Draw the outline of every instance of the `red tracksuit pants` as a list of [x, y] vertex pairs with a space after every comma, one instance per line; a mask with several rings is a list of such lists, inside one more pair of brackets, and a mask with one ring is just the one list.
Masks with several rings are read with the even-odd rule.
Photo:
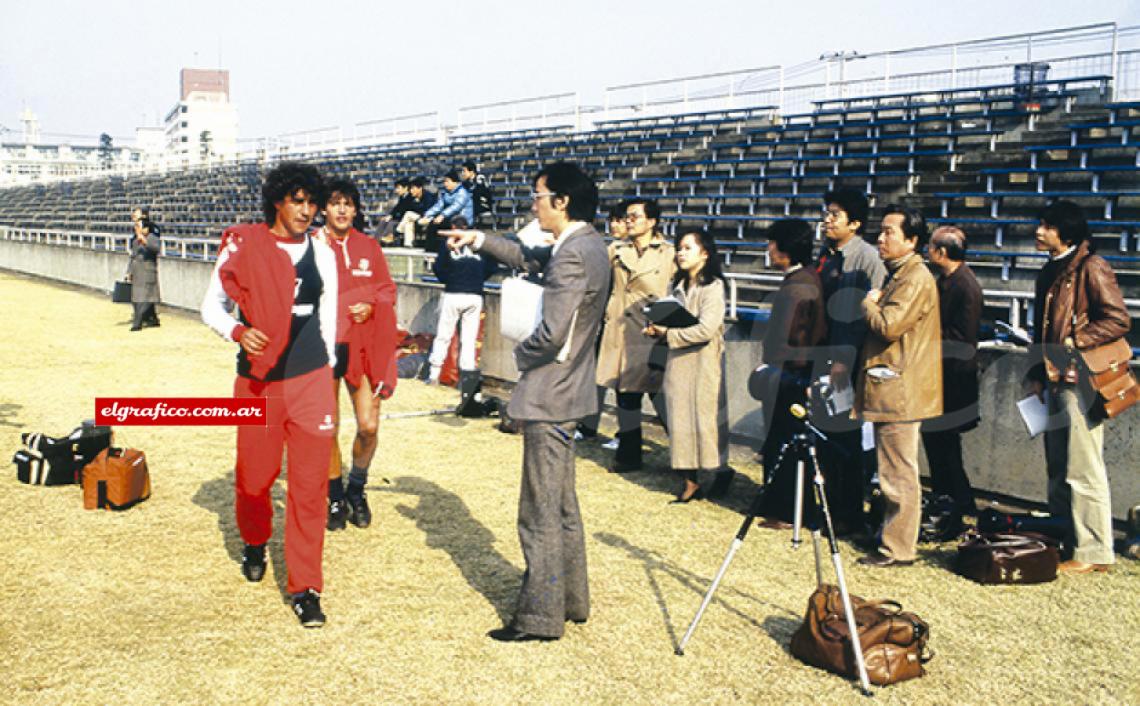
[[277, 382], [263, 382], [238, 376], [234, 388], [234, 398], [263, 397], [267, 399], [267, 423], [265, 427], [239, 426], [237, 433], [237, 455], [235, 479], [235, 517], [245, 544], [263, 545], [271, 538], [273, 511], [271, 488], [282, 470], [282, 451], [287, 449], [288, 467], [284, 550], [288, 577], [287, 590], [294, 594], [310, 588], [322, 591], [322, 557], [325, 528], [328, 466], [333, 440], [333, 417], [334, 401], [330, 367], [326, 366], [303, 375]]

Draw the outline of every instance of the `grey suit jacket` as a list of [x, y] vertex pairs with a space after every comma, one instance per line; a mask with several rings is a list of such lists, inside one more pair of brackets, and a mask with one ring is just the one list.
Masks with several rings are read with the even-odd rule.
[[[558, 249], [542, 267], [542, 321], [530, 337], [520, 342], [514, 350], [516, 364], [522, 375], [509, 402], [508, 413], [517, 420], [561, 422], [580, 419], [598, 411], [595, 384], [596, 359], [595, 344], [609, 289], [611, 273], [605, 243], [593, 227], [588, 224], [567, 235]], [[527, 253], [519, 244], [502, 237], [487, 234], [481, 251], [510, 267], [521, 269], [528, 265]], [[555, 360], [569, 336], [571, 342], [568, 356], [562, 364]]]

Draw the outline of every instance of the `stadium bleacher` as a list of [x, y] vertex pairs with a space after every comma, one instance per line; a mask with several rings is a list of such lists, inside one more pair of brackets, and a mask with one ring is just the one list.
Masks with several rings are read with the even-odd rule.
[[[1111, 102], [1108, 77], [1092, 76], [1039, 83], [1028, 96], [1021, 85], [979, 86], [817, 101], [813, 112], [783, 115], [770, 105], [596, 122], [592, 130], [576, 131], [569, 126], [454, 136], [446, 145], [418, 141], [302, 155], [329, 174], [351, 178], [360, 186], [370, 219], [378, 217], [397, 177], [440, 174], [467, 159], [479, 162], [493, 189], [496, 226], [506, 230], [518, 229], [529, 216], [530, 177], [542, 163], [563, 159], [580, 162], [599, 178], [604, 205], [636, 194], [658, 199], [669, 234], [688, 228], [708, 228], [722, 244], [729, 272], [764, 272], [763, 231], [773, 220], [794, 215], [818, 222], [823, 192], [842, 186], [867, 191], [876, 206], [895, 201], [920, 209], [935, 224], [960, 223], [971, 236], [972, 258], [986, 287], [1026, 290], [1042, 260], [1032, 247], [1036, 212], [1054, 198], [1068, 198], [1085, 208], [1102, 254], [1111, 255], [1127, 297], [1140, 288], [1140, 102]], [[130, 207], [146, 203], [167, 237], [211, 238], [231, 223], [260, 219], [260, 177], [271, 164], [249, 161], [197, 169], [31, 185], [0, 190], [0, 226], [128, 233]]]

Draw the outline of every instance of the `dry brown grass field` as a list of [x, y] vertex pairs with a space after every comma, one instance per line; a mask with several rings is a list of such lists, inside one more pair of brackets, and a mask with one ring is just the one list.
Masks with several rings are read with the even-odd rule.
[[[321, 630], [302, 630], [285, 602], [282, 542], [284, 480], [279, 482], [270, 571], [261, 584], [248, 584], [239, 572], [240, 541], [232, 513], [232, 427], [120, 427], [115, 442], [146, 451], [154, 488], [151, 500], [123, 513], [84, 511], [77, 487], [31, 487], [17, 482], [12, 464], [0, 481], [0, 612], [0, 701], [23, 704], [100, 703], [863, 703], [854, 683], [799, 663], [787, 650], [815, 580], [810, 546], [792, 551], [788, 533], [754, 529], [746, 540], [683, 658], [672, 654], [719, 565], [761, 474], [757, 465], [744, 462], [729, 499], [668, 506], [673, 484], [666, 450], [656, 445], [646, 472], [620, 476], [605, 472], [605, 451], [581, 444], [577, 483], [587, 536], [594, 613], [586, 625], [570, 625], [561, 642], [504, 646], [484, 636], [511, 612], [523, 565], [514, 527], [522, 440], [496, 432], [490, 420], [461, 420], [448, 415], [383, 421], [369, 489], [375, 524], [326, 536], [324, 607], [330, 622]], [[895, 598], [930, 622], [934, 657], [924, 678], [875, 690], [878, 704], [1140, 703], [1140, 564], [1123, 558], [1110, 575], [1067, 577], [1039, 586], [985, 588], [950, 572], [953, 545], [923, 545], [921, 562], [910, 569], [878, 570], [855, 566], [856, 548], [841, 545], [851, 591], [862, 596]], [[1, 272], [0, 451], [10, 458], [24, 429], [62, 435], [93, 414], [95, 396], [227, 396], [232, 388], [234, 350], [187, 312], [162, 311], [162, 327], [128, 334], [129, 306], [111, 304], [105, 296]], [[456, 392], [404, 380], [384, 412], [436, 409], [454, 403]]]

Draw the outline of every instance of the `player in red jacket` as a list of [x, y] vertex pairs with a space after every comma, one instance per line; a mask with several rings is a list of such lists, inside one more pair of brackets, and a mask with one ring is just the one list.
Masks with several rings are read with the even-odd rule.
[[[326, 183], [326, 197], [321, 205], [325, 223], [316, 236], [330, 246], [336, 255], [339, 283], [337, 330], [337, 365], [334, 369], [333, 389], [339, 411], [339, 381], [343, 378], [351, 396], [356, 422], [356, 433], [352, 447], [352, 461], [347, 488], [343, 486], [340, 445], [334, 442], [329, 472], [327, 530], [342, 530], [348, 520], [361, 529], [369, 526], [372, 517], [365, 493], [368, 471], [377, 447], [377, 432], [381, 400], [391, 396], [396, 384], [396, 289], [379, 243], [356, 228], [364, 224], [359, 190], [350, 180], [337, 178]], [[339, 413], [333, 419], [339, 431]]]
[[249, 581], [261, 581], [266, 569], [265, 547], [272, 533], [272, 487], [282, 468], [283, 453], [287, 447], [288, 469], [285, 532], [287, 587], [296, 614], [304, 627], [320, 627], [326, 621], [320, 605], [328, 461], [334, 436], [331, 368], [334, 364], [338, 285], [336, 256], [328, 246], [307, 235], [323, 193], [323, 179], [312, 165], [285, 162], [268, 172], [261, 192], [265, 223], [227, 228], [201, 311], [203, 320], [223, 338], [239, 344], [234, 398], [264, 398], [268, 401], [266, 426], [238, 426], [235, 474], [235, 510], [238, 527], [245, 544], [242, 571]]

